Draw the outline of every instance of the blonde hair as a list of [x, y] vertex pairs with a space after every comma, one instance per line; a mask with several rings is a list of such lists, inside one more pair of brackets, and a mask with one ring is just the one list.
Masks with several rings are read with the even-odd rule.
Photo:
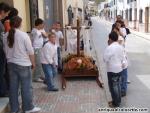
[[56, 34], [52, 32], [51, 32], [49, 33], [48, 34], [48, 38], [51, 38], [53, 34], [56, 38]]

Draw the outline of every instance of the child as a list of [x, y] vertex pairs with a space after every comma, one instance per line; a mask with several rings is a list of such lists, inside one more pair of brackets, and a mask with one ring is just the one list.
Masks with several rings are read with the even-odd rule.
[[44, 42], [46, 39], [47, 38], [46, 33], [44, 29], [44, 22], [43, 20], [39, 18], [39, 20], [38, 18], [35, 22], [35, 29], [34, 27], [31, 33], [32, 38], [33, 42], [33, 45], [35, 56], [36, 67], [33, 73], [33, 81], [38, 82], [42, 82], [42, 80], [40, 78], [42, 77], [43, 73], [42, 67], [40, 61], [40, 51], [44, 43]]
[[59, 29], [61, 29], [61, 25], [60, 22], [57, 22], [55, 25], [55, 31], [53, 31], [56, 35], [56, 43], [57, 47], [58, 59], [58, 70], [61, 71], [62, 70], [62, 66], [61, 55], [61, 48], [62, 50], [61, 45], [62, 47], [61, 43], [64, 38], [63, 39], [63, 34], [61, 30]]
[[106, 49], [104, 55], [104, 61], [107, 65], [107, 71], [108, 79], [108, 83], [112, 99], [112, 102], [108, 103], [110, 104], [110, 107], [119, 107], [121, 102], [121, 92], [120, 81], [122, 69], [122, 64], [124, 56], [123, 55], [123, 47], [119, 45], [118, 40], [118, 34], [114, 31], [109, 34], [109, 42], [108, 40], [109, 45]]
[[124, 46], [124, 42], [126, 40], [122, 37], [121, 36], [118, 40], [119, 43], [122, 47], [123, 45], [124, 50], [124, 54], [123, 67], [122, 66], [123, 69], [121, 77], [121, 95], [122, 97], [126, 96], [127, 88], [127, 81], [128, 75], [127, 71], [128, 63], [127, 56]]
[[55, 43], [56, 39], [56, 35], [53, 33], [52, 33], [48, 35], [48, 39], [49, 39], [47, 43], [46, 42], [41, 51], [41, 60], [42, 66], [45, 76], [45, 81], [47, 85], [48, 91], [59, 91], [57, 90], [59, 89], [55, 88], [54, 83], [54, 77], [56, 74], [56, 69], [58, 65], [57, 52], [57, 47]]
[[11, 113], [17, 113], [20, 108], [19, 103], [18, 96], [19, 98], [18, 92], [20, 87], [21, 92], [22, 106], [23, 113], [32, 113], [40, 111], [40, 108], [36, 107], [34, 107], [33, 102], [32, 84], [32, 80], [31, 65], [34, 70], [35, 65], [34, 58], [34, 51], [32, 46], [31, 41], [27, 33], [24, 32], [20, 30], [20, 28], [22, 24], [22, 20], [20, 17], [16, 16], [17, 17], [13, 17], [10, 21], [10, 29], [8, 34], [6, 34], [6, 36], [4, 40], [4, 48], [6, 55], [8, 67], [10, 84], [9, 92], [9, 97], [10, 103]]

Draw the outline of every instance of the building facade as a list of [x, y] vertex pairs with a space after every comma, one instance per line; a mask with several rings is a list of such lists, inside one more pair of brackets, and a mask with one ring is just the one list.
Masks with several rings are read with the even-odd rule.
[[[69, 24], [70, 22], [69, 21], [73, 21], [71, 23], [72, 25], [76, 25], [77, 18], [78, 19], [82, 20], [80, 21], [83, 22], [84, 18], [84, 7], [83, 0], [63, 0], [63, 21], [64, 19], [63, 24], [64, 26]], [[71, 19], [72, 17], [72, 20]]]
[[123, 18], [129, 26], [130, 27], [139, 31], [144, 32], [150, 32], [150, 0], [110, 0], [108, 1], [109, 7], [109, 12], [108, 10], [109, 15], [108, 13], [109, 18], [114, 19], [115, 21], [116, 15], [122, 15]]
[[37, 18], [43, 18], [41, 19], [45, 20], [45, 29], [48, 31], [51, 26], [54, 22], [58, 22], [59, 21], [63, 26], [68, 25], [69, 21], [69, 14], [68, 10], [70, 6], [71, 7], [72, 13], [70, 13], [72, 17], [72, 24], [75, 25], [76, 25], [76, 22], [77, 18], [81, 20], [83, 23], [84, 17], [84, 11], [83, 9], [84, 5], [83, 0], [0, 0], [0, 2], [5, 2], [14, 7], [18, 9], [19, 13], [19, 16], [22, 17], [23, 20], [22, 25], [22, 30], [26, 32], [31, 32], [31, 29], [34, 27], [34, 23]]
[[33, 27], [34, 27], [34, 23], [35, 21], [38, 17], [44, 19], [44, 0], [0, 0], [0, 2], [5, 2], [9, 4], [11, 6], [16, 8], [17, 10], [18, 8], [19, 14], [19, 15], [22, 19], [23, 20], [21, 29], [26, 32], [30, 32]]

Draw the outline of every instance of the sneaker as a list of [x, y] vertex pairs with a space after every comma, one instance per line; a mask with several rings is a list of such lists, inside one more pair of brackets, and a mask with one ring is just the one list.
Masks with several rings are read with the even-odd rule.
[[121, 97], [125, 97], [126, 95], [126, 93], [121, 93]]
[[33, 81], [36, 82], [42, 82], [44, 81], [40, 78], [38, 79]]
[[41, 110], [41, 108], [37, 107], [32, 108], [34, 109], [24, 112], [27, 113], [32, 113], [37, 112]]
[[130, 84], [132, 82], [129, 80], [127, 80], [127, 83]]
[[118, 105], [114, 105], [112, 101], [111, 101], [109, 102], [108, 103], [108, 104], [110, 108], [115, 108], [120, 106]]
[[53, 88], [51, 89], [47, 90], [49, 91], [59, 91], [59, 89], [57, 88]]

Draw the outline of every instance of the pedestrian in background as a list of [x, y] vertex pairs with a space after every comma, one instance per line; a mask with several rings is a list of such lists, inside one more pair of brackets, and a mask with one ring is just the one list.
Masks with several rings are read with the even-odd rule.
[[114, 29], [116, 25], [115, 25], [117, 21], [123, 21], [123, 20], [121, 15], [117, 15], [116, 17], [116, 21], [115, 22], [112, 26], [112, 30], [111, 31], [113, 31], [113, 29]]
[[119, 22], [121, 25], [120, 32], [122, 32], [122, 36], [124, 39], [125, 42], [127, 34], [126, 27], [124, 21], [119, 21]]
[[3, 25], [1, 21], [3, 20], [1, 19], [3, 19], [8, 16], [8, 15], [10, 11], [10, 7], [9, 5], [2, 2], [1, 4], [0, 2], [0, 97], [7, 96], [8, 93], [7, 88], [6, 80], [4, 76], [5, 74], [6, 60], [5, 54], [3, 48], [3, 42], [4, 34], [5, 30]]
[[33, 46], [34, 50], [35, 58], [36, 67], [33, 73], [33, 81], [38, 82], [43, 82], [42, 78], [43, 78], [44, 73], [43, 72], [41, 63], [40, 58], [40, 54], [42, 46], [43, 48], [44, 41], [45, 43], [47, 39], [47, 35], [44, 29], [44, 21], [42, 19], [38, 18], [35, 22], [35, 26], [32, 31], [31, 33], [31, 37], [33, 41]]
[[62, 44], [63, 46], [62, 42], [64, 42], [64, 39], [63, 34], [61, 30], [61, 26], [60, 22], [56, 22], [55, 26], [55, 30], [52, 31], [55, 33], [56, 37], [57, 53], [58, 55], [58, 71], [61, 72], [62, 70], [62, 60], [61, 56]]
[[58, 90], [55, 86], [54, 81], [54, 77], [55, 77], [57, 73], [56, 69], [57, 71], [58, 63], [57, 48], [56, 41], [56, 37], [55, 33], [50, 33], [48, 36], [49, 40], [43, 47], [41, 51], [41, 62], [43, 69], [45, 77], [45, 82], [47, 85], [48, 92], [49, 91], [58, 91]]
[[119, 107], [121, 102], [121, 88], [120, 84], [122, 68], [124, 56], [123, 57], [124, 53], [123, 55], [124, 50], [123, 52], [123, 47], [119, 45], [118, 40], [118, 34], [114, 31], [109, 34], [109, 39], [108, 43], [109, 45], [106, 49], [104, 53], [103, 59], [107, 66], [107, 71], [108, 81], [109, 89], [111, 94], [112, 100], [113, 101], [109, 102], [109, 106], [112, 107]]
[[124, 50], [123, 54], [124, 53], [123, 66], [122, 67], [123, 69], [121, 73], [121, 95], [122, 97], [126, 96], [127, 90], [128, 76], [128, 60], [126, 51], [123, 42], [124, 44], [124, 38], [120, 38], [119, 37], [118, 42], [124, 49]]
[[123, 36], [119, 36], [118, 42], [124, 49], [124, 54], [123, 67], [122, 66], [123, 69], [121, 77], [121, 95], [122, 97], [126, 96], [127, 88], [127, 84], [129, 80], [128, 79], [128, 68], [127, 70], [128, 66], [128, 62], [127, 55], [125, 48], [125, 41], [127, 33], [126, 32], [125, 26], [123, 21], [120, 21], [121, 26], [120, 31], [122, 32]]
[[22, 110], [26, 113], [30, 113], [40, 111], [40, 108], [36, 107], [35, 108], [33, 104], [32, 85], [32, 80], [31, 65], [33, 69], [35, 68], [34, 53], [33, 47], [32, 46], [31, 41], [27, 33], [21, 31], [20, 28], [22, 23], [22, 19], [20, 17], [16, 16], [11, 19], [10, 24], [11, 29], [10, 29], [8, 34], [6, 34], [6, 36], [4, 40], [4, 47], [7, 59], [9, 75], [10, 83], [10, 93], [9, 97], [10, 103], [11, 112], [13, 113], [17, 113], [19, 110], [19, 103], [18, 96], [19, 85], [21, 89], [22, 105]]

